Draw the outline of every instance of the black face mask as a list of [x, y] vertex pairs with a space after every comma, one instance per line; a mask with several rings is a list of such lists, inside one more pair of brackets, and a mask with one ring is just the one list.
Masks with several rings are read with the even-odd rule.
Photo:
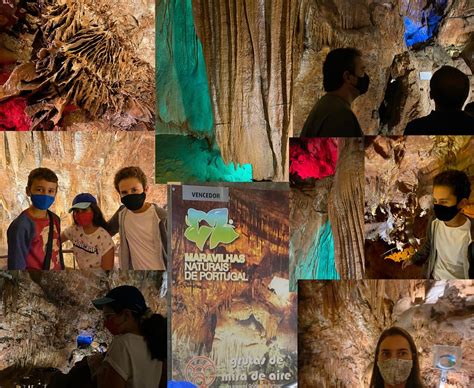
[[449, 221], [453, 219], [458, 213], [460, 211], [457, 207], [457, 205], [451, 206], [450, 207], [441, 205], [434, 205], [434, 211], [436, 218], [442, 221]]
[[130, 194], [125, 196], [121, 198], [121, 202], [125, 205], [126, 208], [132, 211], [134, 211], [138, 210], [143, 207], [143, 205], [145, 201], [146, 195], [144, 191], [143, 193], [139, 194]]
[[368, 90], [369, 85], [370, 81], [369, 76], [366, 74], [365, 73], [363, 77], [356, 77], [358, 78], [356, 87], [361, 95], [366, 93]]

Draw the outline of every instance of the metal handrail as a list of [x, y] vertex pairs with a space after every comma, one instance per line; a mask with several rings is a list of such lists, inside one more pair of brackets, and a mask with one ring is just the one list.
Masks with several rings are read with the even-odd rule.
[[[8, 255], [0, 255], [0, 259], [7, 259], [8, 257]], [[66, 253], [73, 253], [73, 250], [64, 250], [61, 252]]]

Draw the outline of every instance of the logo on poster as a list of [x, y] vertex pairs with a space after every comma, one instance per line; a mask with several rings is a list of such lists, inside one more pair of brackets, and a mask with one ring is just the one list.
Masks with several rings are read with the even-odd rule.
[[186, 367], [185, 372], [187, 380], [195, 384], [200, 388], [208, 388], [215, 381], [216, 377], [216, 370], [215, 365], [213, 361], [207, 357], [203, 356], [196, 356], [191, 359], [188, 363]]
[[[211, 210], [207, 213], [203, 211], [190, 208], [189, 207], [185, 220], [187, 227], [184, 234], [185, 238], [194, 243], [202, 251], [207, 241], [209, 240], [209, 246], [212, 250], [220, 244], [228, 244], [236, 240], [239, 236], [228, 217], [228, 208], [220, 208]], [[201, 222], [205, 222], [207, 224], [201, 224]]]

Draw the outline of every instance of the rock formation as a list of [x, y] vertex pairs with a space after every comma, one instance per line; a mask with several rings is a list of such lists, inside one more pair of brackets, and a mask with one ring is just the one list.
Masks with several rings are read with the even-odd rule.
[[339, 47], [355, 47], [361, 50], [371, 80], [368, 93], [354, 101], [353, 108], [366, 135], [380, 133], [401, 135], [408, 121], [427, 114], [435, 107], [429, 99], [429, 81], [420, 79], [420, 72], [433, 72], [443, 65], [455, 66], [471, 77], [471, 84], [474, 88], [472, 76], [474, 69], [471, 57], [474, 34], [474, 10], [472, 2], [467, 0], [433, 1], [406, 1], [340, 0], [315, 2], [302, 0], [300, 8], [297, 46], [301, 47], [300, 54], [295, 57], [293, 95], [299, 97], [294, 99], [294, 134], [298, 136], [313, 105], [324, 93], [322, 86], [322, 64], [329, 50]]
[[[0, 88], [0, 101], [14, 101], [20, 97], [28, 99], [24, 112], [30, 121], [30, 129], [89, 129], [102, 125], [109, 129], [154, 129], [155, 92], [154, 71], [154, 2], [147, 0], [132, 1], [116, 0], [112, 2], [84, 0], [79, 2], [68, 0], [52, 1], [22, 0], [16, 2], [19, 11], [16, 23], [1, 35], [7, 37], [3, 50], [21, 63], [14, 67], [4, 66], [8, 61], [0, 61], [1, 73], [9, 75]], [[15, 48], [29, 53], [17, 54]], [[1, 129], [20, 129], [5, 127]]]
[[474, 319], [474, 281], [453, 281], [443, 282], [412, 280], [365, 280], [332, 282], [304, 281], [299, 283], [298, 321], [298, 339], [299, 385], [303, 387], [330, 386], [353, 387], [368, 386], [372, 373], [375, 347], [381, 332], [390, 326], [399, 326], [407, 330], [413, 337], [418, 349], [420, 360], [421, 376], [426, 387], [438, 386], [440, 375], [440, 370], [433, 368], [433, 345], [443, 345], [460, 346], [462, 350], [462, 366], [458, 371], [448, 372], [447, 387], [469, 387], [474, 378], [474, 366], [472, 362], [474, 347], [473, 325]]
[[[294, 182], [291, 193], [290, 212], [291, 233], [290, 248], [290, 274], [293, 287], [297, 278], [342, 279], [352, 279], [363, 278], [365, 269], [363, 239], [363, 152], [361, 139], [347, 139], [337, 138], [339, 154], [334, 175], [322, 179], [314, 180], [313, 187], [298, 184]], [[329, 270], [316, 276], [317, 262], [327, 260], [328, 256], [332, 256], [338, 275]], [[304, 273], [314, 267], [314, 274]], [[331, 233], [325, 231], [330, 225]], [[315, 154], [316, 160], [319, 154]], [[318, 248], [324, 245], [324, 249]]]
[[[443, 137], [374, 137], [366, 138], [365, 161], [365, 229], [367, 278], [412, 278], [421, 276], [420, 269], [415, 266], [402, 271], [399, 263], [383, 258], [391, 253], [396, 253], [411, 247], [417, 248], [424, 240], [427, 222], [431, 214], [431, 204], [432, 183], [435, 175], [447, 169], [457, 169], [465, 171], [473, 184], [474, 180], [474, 156], [472, 152], [474, 145], [474, 138], [466, 136], [462, 137]], [[472, 216], [472, 205], [464, 210]], [[471, 204], [474, 199], [474, 194], [471, 194]]]
[[110, 289], [123, 284], [136, 286], [141, 290], [147, 303], [153, 311], [167, 315], [166, 300], [158, 295], [161, 284], [161, 273], [152, 271], [120, 271], [112, 272], [107, 275], [102, 272], [94, 271], [41, 272], [11, 271], [0, 273], [0, 384], [8, 386], [14, 382], [6, 379], [19, 378], [18, 373], [26, 374], [30, 371], [41, 368], [57, 368], [65, 372], [72, 366], [68, 360], [76, 346], [76, 338], [82, 330], [94, 333], [94, 341], [110, 343], [112, 337], [103, 326], [102, 314], [92, 306], [91, 300], [105, 295]]

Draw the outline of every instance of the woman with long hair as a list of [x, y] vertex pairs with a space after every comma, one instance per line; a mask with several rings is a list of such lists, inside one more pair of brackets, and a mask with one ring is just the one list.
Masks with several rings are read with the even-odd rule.
[[392, 327], [382, 332], [380, 336], [376, 347], [374, 365], [370, 384], [370, 388], [423, 388], [420, 375], [419, 359], [417, 349], [413, 339], [407, 331], [398, 327]]
[[136, 287], [124, 285], [114, 288], [104, 297], [93, 301], [94, 306], [102, 311], [104, 316], [104, 325], [114, 337], [102, 362], [96, 366], [89, 364], [93, 376], [97, 376], [97, 388], [113, 387], [118, 388], [156, 388], [166, 382], [164, 366], [166, 362], [167, 346], [166, 336], [167, 330], [166, 320], [162, 315], [153, 313], [147, 306], [141, 292]]

